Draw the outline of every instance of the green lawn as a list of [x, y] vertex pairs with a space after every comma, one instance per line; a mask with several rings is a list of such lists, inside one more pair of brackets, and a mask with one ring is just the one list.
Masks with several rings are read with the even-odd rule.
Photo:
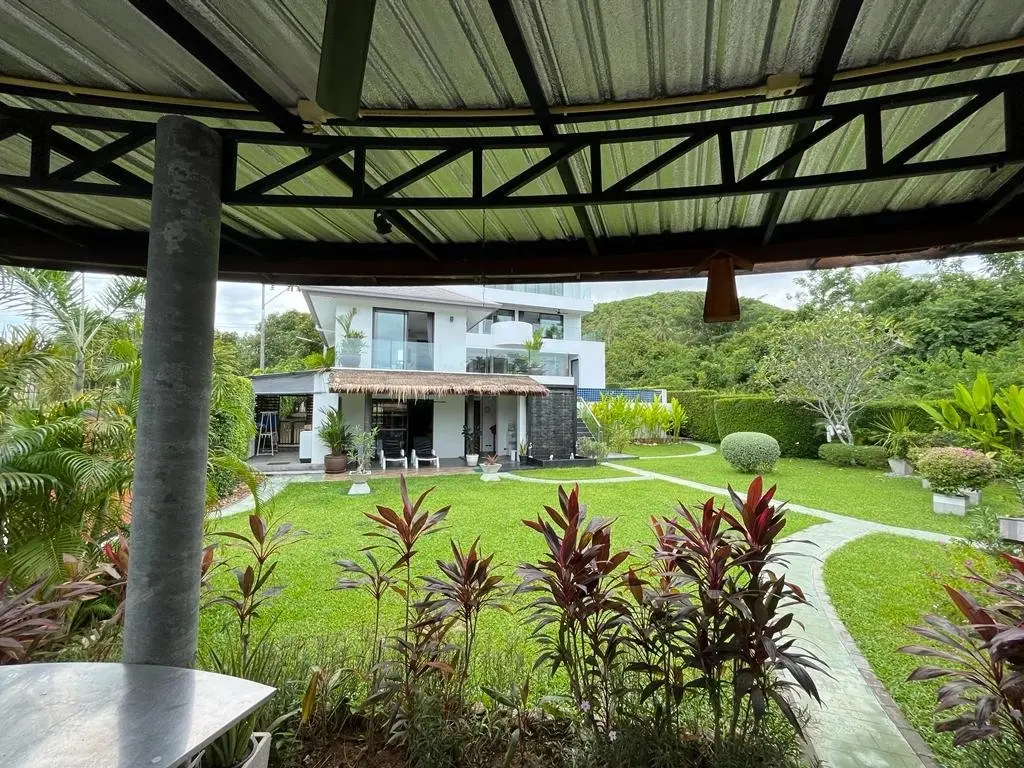
[[[963, 518], [932, 513], [931, 491], [923, 489], [918, 478], [889, 478], [883, 471], [852, 467], [838, 467], [813, 459], [781, 459], [773, 472], [766, 475], [766, 480], [779, 486], [779, 498], [819, 509], [896, 526], [960, 535], [967, 533], [967, 524]], [[724, 488], [728, 483], [738, 489], [745, 489], [753, 476], [733, 470], [719, 453], [693, 458], [637, 461], [635, 467]], [[1014, 505], [1011, 494], [998, 487], [985, 489], [984, 502], [1000, 509], [1012, 509]]]
[[624, 453], [641, 457], [654, 457], [677, 456], [685, 455], [695, 453], [699, 450], [698, 446], [689, 442], [678, 442], [680, 443], [644, 444], [632, 444], [628, 446]]
[[[274, 519], [291, 522], [308, 535], [282, 552], [274, 581], [286, 587], [269, 612], [278, 614], [276, 632], [305, 637], [359, 633], [372, 619], [372, 602], [362, 593], [330, 591], [339, 575], [335, 560], [360, 558], [359, 550], [375, 541], [362, 535], [375, 527], [362, 513], [379, 504], [400, 508], [397, 479], [371, 480], [372, 496], [352, 497], [345, 495], [349, 484], [341, 482], [291, 484], [272, 501]], [[416, 571], [434, 569], [437, 558], [450, 559], [449, 538], [454, 538], [467, 547], [479, 535], [484, 551], [494, 551], [505, 575], [514, 578], [513, 568], [523, 560], [539, 556], [543, 550], [542, 538], [522, 525], [522, 518], [535, 518], [546, 504], [557, 506], [557, 486], [514, 482], [484, 483], [475, 474], [434, 478], [410, 478], [408, 487], [414, 496], [436, 483], [437, 488], [424, 504], [430, 511], [451, 504], [445, 530], [422, 541], [415, 563]], [[707, 495], [656, 480], [582, 487], [582, 498], [592, 515], [615, 518], [613, 546], [632, 549], [639, 556], [646, 556], [642, 543], [650, 541], [649, 516], [672, 514], [677, 501], [696, 504]], [[521, 648], [528, 633], [518, 615], [493, 612], [481, 620], [481, 638], [501, 638], [495, 647]], [[792, 533], [821, 521], [791, 512], [786, 533]], [[223, 530], [246, 530], [248, 520], [242, 515], [215, 522]], [[396, 599], [386, 619], [393, 625], [399, 621]], [[212, 616], [204, 625], [211, 632]]]
[[986, 765], [983, 755], [969, 758], [962, 750], [954, 750], [951, 735], [934, 733], [932, 715], [939, 683], [908, 683], [906, 678], [915, 667], [934, 661], [899, 653], [897, 649], [904, 645], [926, 643], [923, 639], [908, 630], [908, 626], [919, 625], [922, 614], [937, 613], [953, 618], [955, 613], [942, 588], [943, 582], [964, 585], [962, 577], [968, 562], [988, 573], [995, 571], [994, 560], [989, 556], [961, 545], [945, 545], [886, 534], [873, 534], [854, 541], [835, 552], [825, 563], [824, 580], [839, 617], [851, 633], [861, 651], [911, 723], [931, 745], [941, 763], [951, 766]]
[[631, 473], [609, 467], [599, 466], [580, 468], [566, 468], [532, 469], [520, 471], [513, 473], [519, 476], [531, 478], [566, 481], [578, 480], [582, 481], [598, 479], [629, 477], [636, 477]]

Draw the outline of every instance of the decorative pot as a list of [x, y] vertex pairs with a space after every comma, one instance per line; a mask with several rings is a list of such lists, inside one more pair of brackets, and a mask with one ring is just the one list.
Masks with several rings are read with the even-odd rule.
[[[253, 732], [250, 737], [250, 749], [246, 757], [231, 768], [268, 768], [273, 736], [267, 732]], [[190, 765], [199, 766], [202, 762], [202, 754]]]
[[999, 517], [1000, 535], [1003, 539], [1020, 543], [1024, 543], [1024, 518], [1018, 517]]
[[466, 454], [465, 459], [467, 466], [472, 467], [477, 467], [479, 460], [479, 454]]
[[913, 469], [907, 459], [892, 457], [887, 460], [890, 467], [891, 473], [894, 476], [909, 476], [913, 474]]
[[348, 464], [348, 458], [346, 452], [339, 455], [328, 454], [324, 458], [325, 473], [330, 474], [337, 474], [346, 471]]
[[343, 354], [338, 355], [338, 362], [341, 367], [353, 368], [357, 368], [360, 366], [361, 358], [361, 354]]
[[502, 465], [500, 464], [484, 464], [480, 466], [482, 474], [481, 479], [486, 482], [492, 482], [500, 480], [498, 473], [500, 472]]
[[347, 495], [366, 495], [372, 493], [367, 481], [372, 473], [368, 471], [362, 471], [356, 470], [348, 473], [352, 483]]
[[933, 512], [940, 514], [951, 514], [959, 516], [964, 516], [967, 510], [968, 502], [967, 496], [933, 493]]
[[958, 494], [967, 497], [967, 502], [969, 507], [977, 506], [981, 500], [981, 491], [977, 489], [962, 488], [958, 490]]

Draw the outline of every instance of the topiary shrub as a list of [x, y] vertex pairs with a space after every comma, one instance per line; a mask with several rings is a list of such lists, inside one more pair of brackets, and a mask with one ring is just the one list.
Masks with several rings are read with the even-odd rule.
[[792, 401], [781, 401], [771, 396], [761, 395], [724, 395], [715, 399], [714, 410], [719, 438], [723, 439], [733, 432], [759, 432], [771, 435], [778, 441], [783, 456], [812, 458], [817, 456], [817, 448], [822, 441], [819, 430], [815, 425], [818, 416], [800, 404]]
[[749, 473], [764, 473], [772, 471], [781, 454], [779, 443], [775, 438], [768, 434], [753, 432], [735, 432], [726, 436], [719, 445], [723, 458], [737, 471]]
[[865, 445], [849, 445], [841, 443], [827, 443], [819, 446], [818, 452], [819, 458], [828, 463], [838, 466], [859, 466], [874, 469], [888, 469], [888, 452], [883, 446]]
[[710, 442], [718, 442], [719, 436], [715, 416], [714, 401], [720, 394], [713, 390], [702, 390], [696, 389], [677, 391], [668, 393], [669, 400], [676, 399], [684, 409], [688, 421], [683, 432], [695, 440]]
[[917, 459], [916, 467], [920, 474], [926, 478], [934, 491], [941, 494], [956, 495], [963, 489], [981, 489], [995, 479], [997, 472], [997, 465], [995, 461], [983, 453], [966, 448], [956, 447], [938, 447], [921, 452]]

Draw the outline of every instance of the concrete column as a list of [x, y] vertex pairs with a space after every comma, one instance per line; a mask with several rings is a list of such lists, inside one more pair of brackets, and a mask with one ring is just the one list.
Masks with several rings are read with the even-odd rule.
[[123, 648], [124, 662], [189, 667], [194, 663], [197, 642], [211, 382], [214, 315], [219, 251], [221, 142], [218, 134], [200, 123], [180, 116], [165, 116], [157, 123], [155, 165], [148, 256], [142, 368], [133, 493], [130, 561]]

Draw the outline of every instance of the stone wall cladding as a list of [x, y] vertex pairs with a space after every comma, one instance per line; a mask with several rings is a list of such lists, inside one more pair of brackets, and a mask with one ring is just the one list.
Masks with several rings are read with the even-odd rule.
[[566, 458], [576, 450], [577, 428], [577, 395], [574, 387], [549, 387], [550, 393], [547, 397], [527, 397], [527, 418], [528, 436], [533, 448], [532, 452], [534, 457], [546, 459], [550, 455], [560, 458]]

